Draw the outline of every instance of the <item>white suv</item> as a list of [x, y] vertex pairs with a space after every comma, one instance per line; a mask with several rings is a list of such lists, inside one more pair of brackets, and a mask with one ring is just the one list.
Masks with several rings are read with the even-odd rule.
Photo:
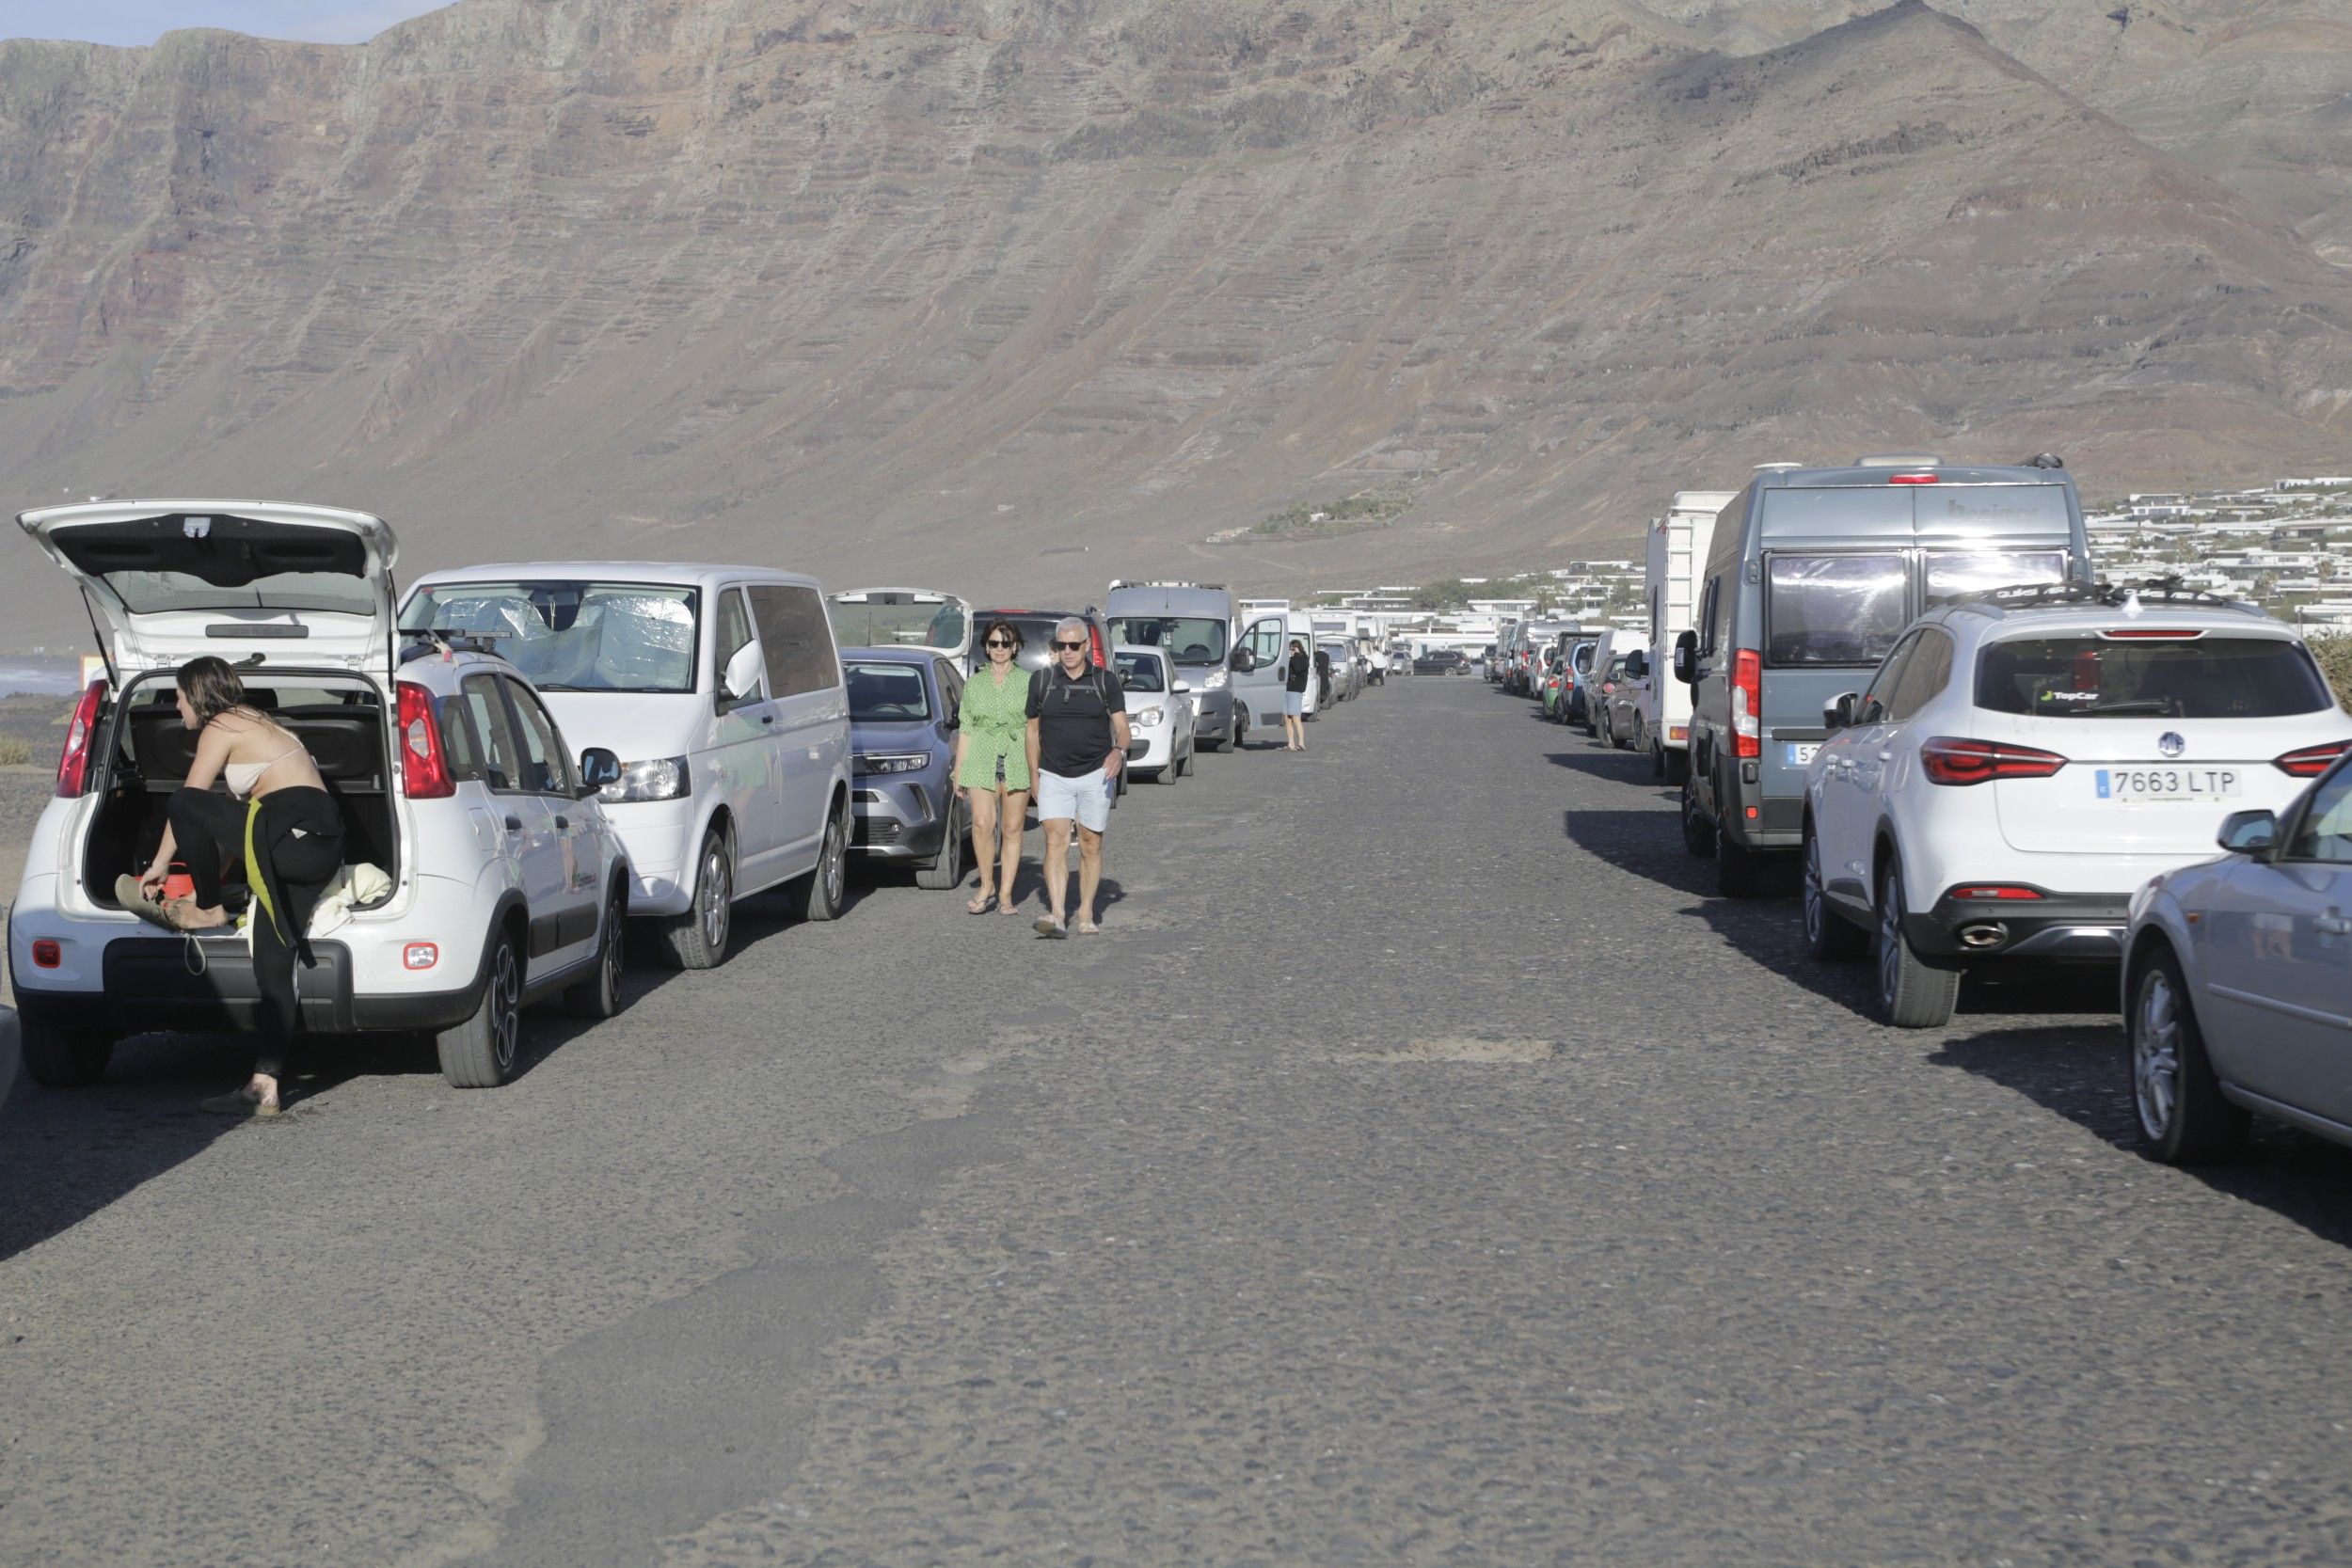
[[2137, 591], [2050, 585], [2005, 592], [1932, 610], [1909, 627], [1861, 693], [1841, 694], [1823, 714], [1830, 735], [1808, 763], [1803, 828], [1805, 932], [1819, 958], [1860, 958], [1876, 932], [1879, 1008], [1889, 1023], [1934, 1027], [1949, 1020], [1963, 969], [1973, 960], [2015, 958], [2117, 960], [2131, 895], [2153, 875], [2211, 856], [2216, 826], [2233, 809], [2280, 809], [2352, 743], [2352, 726], [2294, 629], [2236, 602], [2154, 587]]
[[7, 936], [26, 1073], [46, 1085], [87, 1084], [103, 1075], [116, 1037], [151, 1030], [252, 1028], [258, 997], [242, 936], [160, 934], [114, 900], [115, 879], [151, 855], [195, 751], [173, 699], [176, 666], [206, 653], [236, 665], [250, 701], [304, 740], [345, 821], [345, 859], [385, 871], [389, 890], [337, 917], [313, 920], [315, 967], [295, 969], [304, 1027], [312, 1035], [430, 1032], [453, 1085], [491, 1086], [513, 1075], [526, 1004], [559, 990], [576, 1013], [601, 1018], [617, 1011], [628, 870], [594, 794], [617, 774], [617, 758], [593, 750], [574, 767], [556, 724], [513, 666], [463, 646], [398, 651], [391, 614], [395, 539], [379, 518], [354, 512], [244, 500], [96, 503], [25, 513], [19, 522], [80, 586], [102, 627], [108, 674], [83, 692], [65, 742], [56, 791], [32, 835]]

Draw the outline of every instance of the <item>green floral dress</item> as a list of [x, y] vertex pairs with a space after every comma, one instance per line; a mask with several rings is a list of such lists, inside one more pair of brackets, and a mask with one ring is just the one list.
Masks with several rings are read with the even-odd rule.
[[961, 786], [990, 790], [995, 786], [998, 759], [1002, 759], [1007, 788], [1025, 791], [1031, 785], [1026, 759], [1026, 705], [1031, 676], [1015, 666], [999, 688], [990, 665], [983, 664], [963, 686], [959, 719], [964, 742], [963, 760], [955, 781]]

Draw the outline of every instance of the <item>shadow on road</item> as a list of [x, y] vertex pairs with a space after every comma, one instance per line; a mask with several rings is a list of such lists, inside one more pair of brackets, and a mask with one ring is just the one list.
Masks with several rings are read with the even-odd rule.
[[[1555, 766], [1581, 772], [1617, 784], [1659, 787], [1661, 799], [1671, 803], [1679, 800], [1676, 791], [1657, 783], [1650, 759], [1643, 753], [1611, 749], [1595, 741], [1588, 748], [1546, 753], [1546, 760]], [[1670, 816], [1666, 820], [1672, 827], [1676, 819]]]
[[[1928, 1059], [1992, 1080], [2119, 1148], [2136, 1148], [2138, 1143], [2120, 1024], [1996, 1028], [1952, 1039]], [[2352, 1151], [2287, 1126], [2257, 1119], [2254, 1145], [2240, 1162], [2182, 1170], [2217, 1192], [2270, 1210], [2329, 1243], [2352, 1246]]]

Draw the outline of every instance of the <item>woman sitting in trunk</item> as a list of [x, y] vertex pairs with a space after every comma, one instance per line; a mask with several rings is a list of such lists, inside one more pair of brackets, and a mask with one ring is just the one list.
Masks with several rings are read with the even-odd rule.
[[[182, 722], [199, 735], [195, 755], [183, 785], [172, 795], [161, 844], [143, 878], [118, 879], [118, 899], [127, 908], [171, 930], [196, 932], [230, 925], [220, 887], [230, 870], [241, 867], [253, 899], [249, 921], [261, 1036], [254, 1071], [244, 1089], [202, 1101], [203, 1109], [243, 1116], [275, 1116], [279, 1111], [279, 1081], [299, 1020], [294, 971], [296, 956], [309, 967], [308, 925], [318, 899], [341, 869], [343, 831], [340, 814], [302, 740], [248, 705], [236, 673], [219, 657], [204, 657], [184, 663], [177, 673], [177, 699]], [[174, 858], [185, 864], [194, 895], [166, 902], [161, 895]], [[210, 792], [216, 777], [244, 803]]]

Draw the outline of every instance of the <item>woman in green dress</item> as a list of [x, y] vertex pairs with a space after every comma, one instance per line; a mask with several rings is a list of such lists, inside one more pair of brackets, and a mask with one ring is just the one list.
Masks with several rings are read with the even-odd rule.
[[[988, 626], [981, 640], [986, 657], [965, 685], [961, 698], [954, 782], [970, 804], [974, 853], [979, 874], [978, 891], [966, 909], [977, 916], [1000, 906], [1003, 913], [1017, 913], [1015, 890], [1031, 782], [1026, 758], [1026, 706], [1030, 679], [1015, 663], [1024, 640], [1017, 627], [1001, 619]], [[997, 892], [1001, 863], [1001, 904]]]

